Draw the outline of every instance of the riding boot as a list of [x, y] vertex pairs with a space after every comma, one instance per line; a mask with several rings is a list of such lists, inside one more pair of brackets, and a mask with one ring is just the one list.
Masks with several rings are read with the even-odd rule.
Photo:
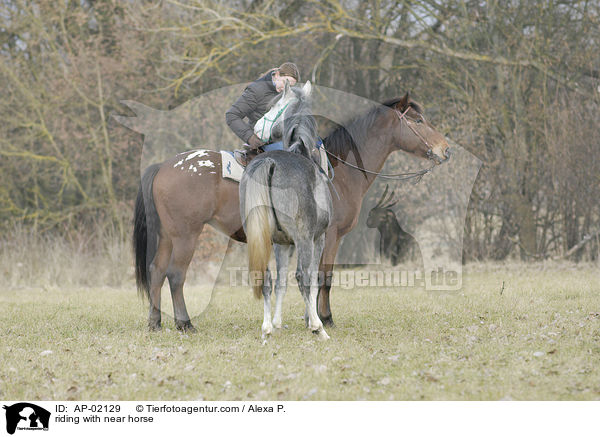
[[253, 159], [263, 150], [258, 149], [248, 148], [243, 149], [239, 149], [234, 151], [234, 156], [236, 160], [242, 167], [246, 167], [250, 162]]

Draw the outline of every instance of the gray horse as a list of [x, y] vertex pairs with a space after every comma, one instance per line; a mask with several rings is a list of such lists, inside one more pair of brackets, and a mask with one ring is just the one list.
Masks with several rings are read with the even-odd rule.
[[[318, 269], [325, 241], [325, 231], [328, 227], [332, 216], [332, 201], [326, 176], [313, 160], [317, 134], [314, 119], [310, 113], [308, 98], [311, 89], [293, 89], [298, 98], [290, 112], [296, 116], [286, 118], [283, 124], [284, 147], [295, 153], [287, 151], [274, 151], [261, 154], [248, 165], [240, 182], [240, 206], [242, 222], [247, 236], [249, 261], [249, 277], [252, 282], [255, 297], [264, 296], [264, 318], [262, 326], [263, 339], [270, 335], [273, 328], [281, 328], [281, 307], [286, 288], [287, 267], [295, 245], [298, 253], [296, 276], [299, 288], [305, 302], [305, 314], [310, 330], [322, 339], [329, 338], [317, 313], [316, 303], [319, 286]], [[275, 314], [271, 322], [271, 298], [272, 282], [268, 264], [273, 243], [277, 265], [276, 302]]]

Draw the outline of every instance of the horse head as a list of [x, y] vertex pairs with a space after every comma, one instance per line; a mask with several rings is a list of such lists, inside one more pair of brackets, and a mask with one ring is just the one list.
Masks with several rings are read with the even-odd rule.
[[421, 106], [410, 98], [409, 93], [406, 93], [402, 98], [386, 103], [386, 105], [392, 108], [394, 113], [389, 116], [392, 118], [392, 133], [394, 142], [397, 148], [417, 156], [428, 159], [433, 160], [435, 164], [440, 164], [446, 161], [450, 158], [450, 148], [444, 136], [434, 128], [424, 116]]
[[291, 90], [296, 96], [296, 100], [292, 103], [287, 110], [288, 114], [283, 122], [283, 137], [284, 149], [301, 154], [313, 160], [318, 164], [320, 159], [316, 144], [318, 136], [316, 122], [313, 116], [310, 98], [312, 86], [308, 80], [302, 88], [295, 88]]
[[271, 102], [269, 111], [255, 123], [254, 132], [262, 141], [272, 141], [281, 139], [283, 135], [283, 122], [290, 112], [288, 110], [293, 103], [298, 98], [295, 92], [295, 88], [290, 87], [287, 81], [281, 95], [276, 96]]

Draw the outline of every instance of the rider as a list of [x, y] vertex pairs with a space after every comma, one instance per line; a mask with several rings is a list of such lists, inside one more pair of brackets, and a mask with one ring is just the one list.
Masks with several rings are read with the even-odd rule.
[[[243, 150], [236, 150], [234, 154], [241, 165], [246, 166], [262, 149], [265, 144], [254, 132], [253, 128], [256, 122], [268, 112], [271, 100], [284, 90], [286, 81], [293, 87], [300, 79], [299, 69], [294, 63], [286, 62], [279, 67], [270, 69], [258, 79], [248, 85], [242, 94], [226, 113], [226, 122], [235, 134], [246, 143]], [[248, 117], [248, 122], [244, 121], [244, 117]]]

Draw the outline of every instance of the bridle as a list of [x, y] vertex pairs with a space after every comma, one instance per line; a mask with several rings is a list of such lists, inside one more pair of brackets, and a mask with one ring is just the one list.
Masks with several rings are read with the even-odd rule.
[[[405, 180], [415, 179], [414, 184], [418, 183], [424, 175], [432, 171], [435, 166], [435, 163], [429, 168], [413, 172], [393, 174], [386, 174], [379, 172], [374, 172], [350, 163], [344, 160], [325, 149], [326, 153], [343, 163], [351, 167], [362, 171], [366, 173], [375, 175], [379, 177], [387, 179], [400, 180], [400, 181]], [[403, 113], [394, 108], [394, 111], [398, 117], [400, 124], [404, 120], [409, 128], [428, 148], [427, 157], [431, 159], [433, 149], [425, 138], [412, 126], [408, 122], [405, 117], [405, 116], [410, 109], [410, 105]]]
[[427, 157], [432, 160], [433, 148], [425, 138], [409, 123], [407, 119], [404, 118], [407, 112], [411, 109], [410, 105], [402, 114], [399, 110], [395, 109], [394, 110], [400, 122], [404, 120], [411, 131], [428, 147]]
[[278, 119], [285, 111], [291, 102], [291, 98], [276, 114], [273, 119], [270, 119], [266, 117], [266, 113], [263, 117], [264, 120], [260, 138], [264, 138], [265, 128], [266, 128], [267, 122], [271, 123], [269, 127], [269, 136], [267, 142], [271, 142], [272, 140], [272, 133]]

